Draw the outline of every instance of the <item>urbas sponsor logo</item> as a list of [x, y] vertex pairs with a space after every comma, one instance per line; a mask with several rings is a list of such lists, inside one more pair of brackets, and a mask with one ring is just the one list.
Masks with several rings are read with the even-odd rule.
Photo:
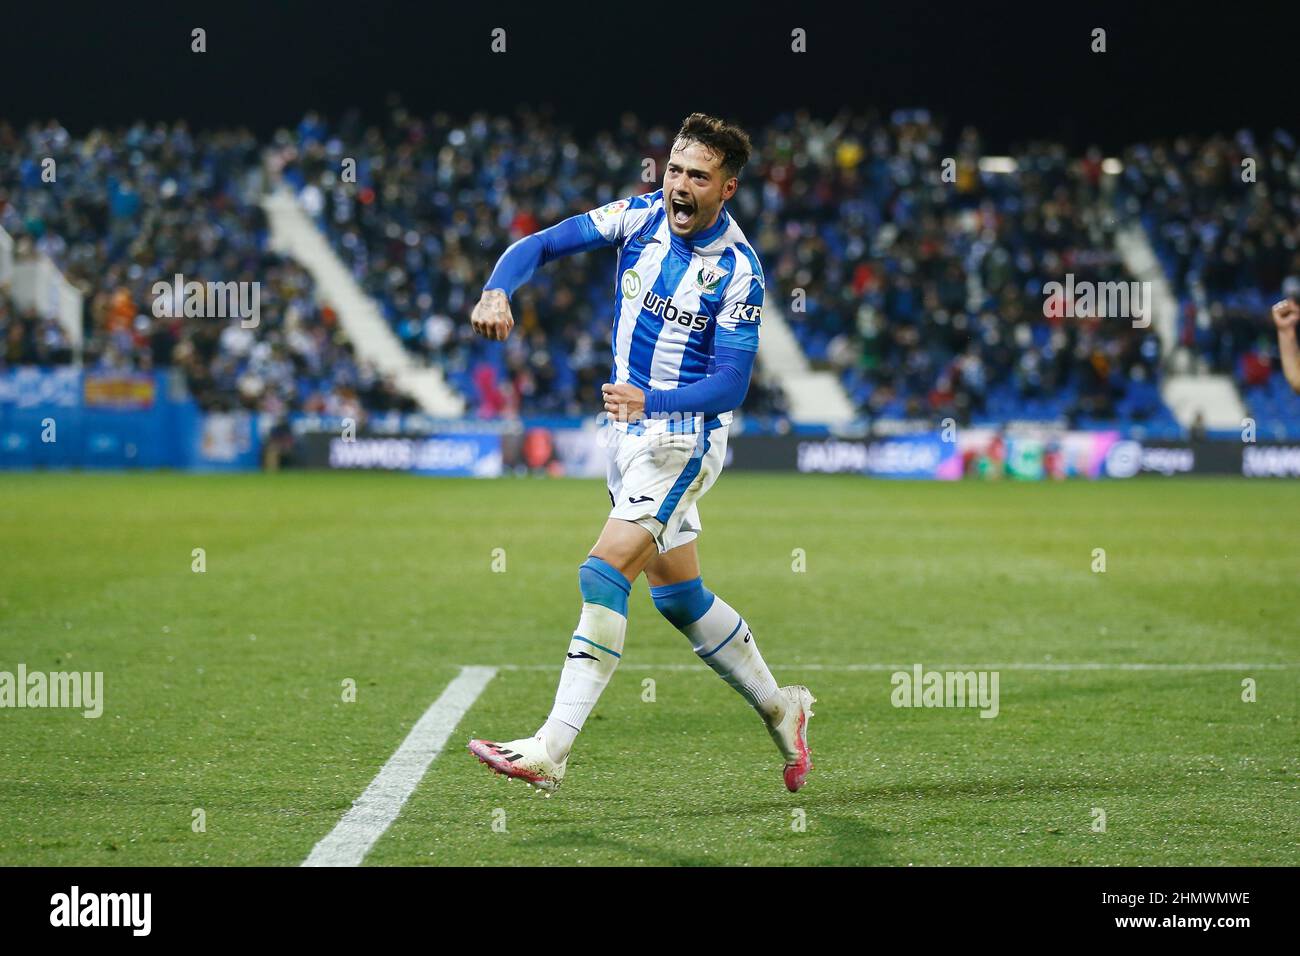
[[643, 308], [656, 315], [660, 316], [667, 322], [674, 322], [693, 331], [703, 331], [707, 326], [711, 317], [705, 313], [695, 313], [680, 309], [673, 305], [672, 297], [663, 297], [649, 289], [643, 299]]

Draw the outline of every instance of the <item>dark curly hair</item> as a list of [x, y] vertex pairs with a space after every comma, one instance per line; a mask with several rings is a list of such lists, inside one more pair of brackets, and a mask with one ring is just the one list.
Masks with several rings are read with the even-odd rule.
[[747, 133], [739, 127], [707, 114], [696, 112], [685, 119], [675, 138], [674, 145], [680, 142], [698, 142], [721, 157], [721, 165], [728, 177], [737, 176], [748, 161], [752, 151], [751, 141]]

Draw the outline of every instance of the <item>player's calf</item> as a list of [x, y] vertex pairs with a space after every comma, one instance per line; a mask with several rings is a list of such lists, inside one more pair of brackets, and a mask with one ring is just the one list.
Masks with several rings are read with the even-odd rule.
[[666, 619], [686, 635], [699, 656], [759, 712], [784, 761], [783, 779], [787, 788], [793, 792], [802, 787], [812, 766], [810, 749], [807, 742], [807, 726], [814, 699], [806, 687], [795, 685], [779, 688], [757, 647], [751, 631], [744, 619], [724, 601], [704, 588], [700, 577], [687, 581], [650, 588], [656, 606]]
[[615, 567], [600, 558], [592, 556], [579, 568], [579, 580], [583, 603], [579, 621], [571, 638], [552, 711], [537, 735], [545, 740], [551, 759], [559, 761], [566, 759], [573, 742], [611, 678], [621, 658], [627, 625], [627, 602], [631, 584]]
[[510, 778], [518, 778], [549, 794], [557, 790], [563, 778], [572, 743], [613, 675], [621, 656], [626, 630], [627, 601], [631, 583], [611, 564], [592, 555], [579, 569], [579, 581], [583, 604], [578, 625], [572, 634], [551, 714], [533, 737], [500, 743], [485, 739], [470, 740], [469, 751], [494, 771]]
[[688, 581], [650, 588], [651, 594], [658, 611], [690, 640], [697, 655], [755, 708], [769, 725], [779, 723], [784, 716], [785, 701], [754, 640], [752, 632], [740, 614], [703, 586], [702, 579], [698, 577]]

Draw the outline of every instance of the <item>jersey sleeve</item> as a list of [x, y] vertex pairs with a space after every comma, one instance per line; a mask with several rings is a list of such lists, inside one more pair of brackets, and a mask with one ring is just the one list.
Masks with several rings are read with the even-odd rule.
[[656, 192], [617, 200], [590, 211], [586, 215], [591, 223], [608, 244], [620, 244], [644, 225], [662, 196], [662, 189]]
[[564, 256], [597, 248], [606, 243], [585, 215], [576, 215], [551, 227], [529, 235], [512, 244], [498, 261], [483, 290], [500, 289], [510, 296], [523, 284], [531, 278], [537, 268]]
[[750, 351], [757, 351], [759, 342], [759, 329], [765, 292], [765, 280], [757, 257], [747, 247], [742, 247], [740, 256], [718, 313], [716, 322], [715, 345]]
[[755, 356], [753, 351], [716, 346], [716, 367], [713, 373], [692, 384], [665, 390], [651, 389], [645, 393], [645, 411], [648, 416], [688, 412], [698, 414], [713, 415], [738, 408], [743, 402], [748, 390]]

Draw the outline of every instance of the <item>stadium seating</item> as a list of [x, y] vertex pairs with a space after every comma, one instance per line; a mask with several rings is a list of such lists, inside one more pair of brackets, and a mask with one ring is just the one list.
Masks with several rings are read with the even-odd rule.
[[[245, 130], [192, 135], [184, 124], [138, 125], [116, 132], [96, 130], [79, 140], [52, 122], [18, 134], [0, 125], [0, 223], [16, 240], [18, 257], [33, 249], [46, 253], [85, 294], [86, 366], [97, 370], [146, 371], [171, 366], [182, 371], [199, 405], [208, 410], [248, 409], [279, 416], [301, 412], [359, 416], [363, 405], [371, 410], [408, 409], [412, 403], [353, 357], [348, 343], [337, 331], [332, 313], [315, 301], [310, 279], [301, 267], [267, 250], [264, 216], [257, 202], [261, 189], [260, 146]], [[260, 317], [256, 329], [244, 329], [238, 321], [156, 317], [153, 308], [155, 282], [171, 282], [177, 273], [189, 281], [255, 281], [260, 283]], [[60, 364], [72, 357], [53, 324], [0, 305], [0, 328], [6, 364]], [[54, 159], [54, 183], [42, 179], [42, 158]]]
[[1230, 138], [1221, 136], [1135, 146], [1126, 151], [1118, 201], [1121, 213], [1140, 218], [1179, 298], [1179, 341], [1204, 369], [1234, 376], [1261, 436], [1300, 438], [1300, 400], [1287, 386], [1280, 370], [1276, 333], [1269, 317], [1271, 304], [1286, 295], [1300, 295], [1300, 164], [1292, 136], [1280, 130], [1263, 139], [1245, 130]]
[[[331, 311], [317, 302], [305, 270], [268, 250], [260, 198], [269, 168], [291, 187], [409, 351], [441, 368], [476, 417], [571, 417], [589, 413], [608, 374], [610, 267], [598, 252], [551, 264], [515, 296], [516, 334], [505, 344], [477, 340], [465, 319], [496, 259], [511, 241], [613, 197], [655, 189], [659, 172], [644, 178], [644, 159], [666, 154], [672, 131], [625, 115], [616, 127], [584, 142], [542, 114], [416, 117], [393, 103], [385, 124], [367, 127], [351, 114], [332, 125], [313, 113], [263, 145], [245, 130], [192, 135], [184, 124], [145, 126], [75, 138], [55, 123], [0, 135], [0, 220], [24, 248], [47, 252], [87, 294], [87, 363], [108, 368], [180, 367], [205, 408], [251, 408], [278, 415], [411, 409], [411, 401], [354, 356]], [[1043, 285], [1071, 273], [1079, 281], [1130, 281], [1113, 237], [1124, 218], [1140, 216], [1181, 300], [1179, 339], [1213, 370], [1234, 373], [1253, 411], [1275, 432], [1300, 409], [1279, 381], [1267, 309], [1288, 275], [1300, 275], [1295, 190], [1238, 182], [1239, 160], [1252, 141], [1219, 139], [1129, 150], [1117, 194], [1107, 191], [1099, 154], [1073, 159], [1054, 144], [1029, 144], [998, 169], [985, 167], [979, 135], [968, 129], [949, 139], [926, 112], [913, 110], [890, 115], [782, 116], [754, 132], [755, 154], [732, 206], [766, 265], [769, 302], [780, 308], [813, 365], [833, 370], [860, 414], [870, 420], [1044, 421], [1176, 436], [1181, 430], [1160, 396], [1161, 346], [1157, 336], [1122, 319], [1047, 317]], [[255, 330], [150, 315], [151, 284], [175, 274], [262, 282], [262, 326]], [[0, 304], [5, 363], [59, 363], [69, 351], [52, 325]], [[777, 381], [758, 376], [743, 407], [748, 419], [783, 428], [788, 405]], [[1259, 154], [1265, 169], [1286, 171], [1295, 149], [1278, 138]], [[59, 188], [43, 182], [37, 156], [58, 161]]]

